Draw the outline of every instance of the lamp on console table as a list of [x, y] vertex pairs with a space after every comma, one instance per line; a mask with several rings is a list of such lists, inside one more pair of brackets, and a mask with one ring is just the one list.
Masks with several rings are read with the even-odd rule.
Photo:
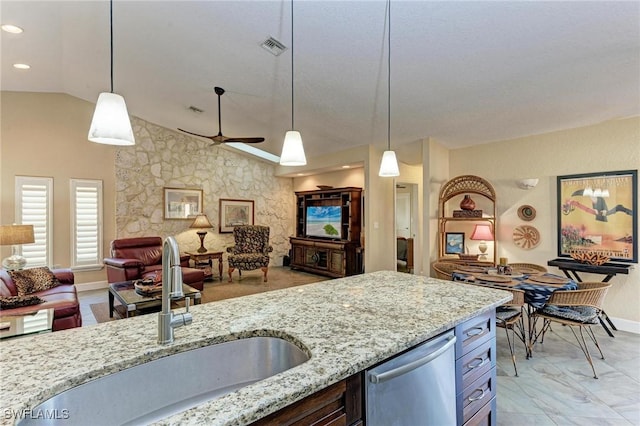
[[204, 246], [204, 239], [207, 233], [205, 229], [209, 229], [213, 227], [208, 218], [205, 214], [198, 214], [193, 222], [190, 227], [191, 228], [199, 229], [197, 233], [200, 239], [200, 244], [201, 242], [200, 248], [196, 251], [199, 253], [204, 253], [208, 251]]
[[480, 240], [480, 243], [478, 247], [481, 253], [480, 258], [478, 259], [485, 260], [486, 258], [486, 252], [488, 248], [486, 240], [493, 240], [493, 236], [490, 225], [484, 224], [476, 224], [470, 239], [473, 240]]
[[35, 242], [33, 225], [4, 225], [0, 226], [0, 245], [12, 245], [12, 256], [6, 258], [1, 262], [5, 269], [10, 270], [16, 270], [23, 269], [27, 262], [26, 258], [20, 255], [18, 251], [18, 246], [22, 244], [29, 244]]

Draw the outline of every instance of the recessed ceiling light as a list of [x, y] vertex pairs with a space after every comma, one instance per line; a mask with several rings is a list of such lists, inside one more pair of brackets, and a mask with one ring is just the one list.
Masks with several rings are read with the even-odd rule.
[[351, 167], [348, 165], [343, 165], [342, 167], [343, 169], [347, 169]]
[[19, 34], [23, 32], [23, 29], [17, 26], [9, 24], [6, 24], [1, 26], [2, 30], [9, 33], [15, 34]]
[[30, 69], [31, 68], [29, 64], [15, 63], [17, 64], [13, 64], [14, 68], [24, 70]]
[[304, 173], [297, 173], [297, 176], [304, 176]]

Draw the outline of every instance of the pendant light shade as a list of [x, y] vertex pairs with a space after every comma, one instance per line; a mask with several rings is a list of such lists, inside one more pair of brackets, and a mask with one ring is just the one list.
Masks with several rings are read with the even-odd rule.
[[394, 177], [399, 176], [399, 169], [395, 153], [394, 151], [388, 150], [383, 153], [383, 155], [379, 171], [379, 177]]
[[132, 128], [130, 122], [126, 105], [123, 97], [117, 94], [105, 92], [100, 94], [97, 102], [88, 136], [89, 141], [103, 144], [124, 146], [131, 145], [135, 145], [135, 141]]
[[388, 32], [388, 92], [388, 133], [387, 137], [388, 141], [388, 149], [383, 154], [380, 166], [379, 173], [379, 177], [396, 177], [400, 175], [397, 159], [394, 151], [392, 151], [390, 147], [391, 133], [391, 44], [390, 40], [391, 32], [391, 4], [389, 0], [387, 2], [387, 16], [388, 20], [387, 24]]
[[295, 130], [294, 123], [294, 35], [293, 0], [291, 0], [291, 109], [291, 130], [286, 132], [279, 164], [285, 166], [302, 166], [307, 164], [302, 139], [300, 132]]
[[113, 0], [110, 1], [110, 82], [111, 92], [104, 92], [99, 95], [88, 135], [88, 140], [92, 142], [111, 145], [128, 146], [135, 145], [135, 141], [131, 124], [124, 98], [120, 95], [113, 93]]
[[293, 130], [287, 131], [284, 140], [282, 154], [280, 158], [280, 164], [288, 166], [299, 166], [306, 165], [306, 158], [301, 137], [300, 132]]

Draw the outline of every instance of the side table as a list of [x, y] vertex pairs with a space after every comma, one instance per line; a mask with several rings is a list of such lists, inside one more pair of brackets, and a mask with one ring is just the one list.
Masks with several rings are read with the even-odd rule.
[[203, 253], [195, 252], [186, 252], [186, 254], [190, 256], [190, 260], [194, 261], [194, 267], [205, 271], [205, 279], [213, 279], [213, 260], [218, 260], [218, 266], [219, 278], [222, 282], [223, 266], [222, 260], [223, 252], [218, 252], [208, 251]]

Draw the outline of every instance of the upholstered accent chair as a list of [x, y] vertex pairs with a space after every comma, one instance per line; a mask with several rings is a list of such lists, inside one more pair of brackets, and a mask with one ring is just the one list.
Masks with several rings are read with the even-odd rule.
[[261, 269], [264, 276], [264, 282], [267, 282], [267, 276], [269, 261], [269, 254], [273, 249], [269, 244], [269, 240], [270, 228], [266, 226], [254, 225], [235, 226], [233, 232], [235, 245], [227, 248], [228, 256], [228, 266], [229, 282], [232, 282], [232, 273], [237, 268], [241, 277], [241, 270], [252, 270]]

